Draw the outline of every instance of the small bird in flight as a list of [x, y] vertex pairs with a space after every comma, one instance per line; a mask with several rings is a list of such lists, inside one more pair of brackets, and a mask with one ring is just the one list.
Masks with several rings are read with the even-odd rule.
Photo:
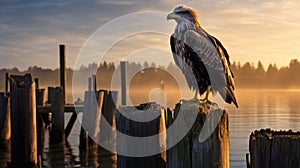
[[170, 36], [170, 43], [175, 63], [177, 64], [185, 76], [189, 88], [196, 92], [194, 99], [197, 99], [198, 91], [201, 97], [206, 92], [205, 98], [199, 101], [211, 102], [207, 99], [210, 92], [214, 93], [218, 92], [225, 101], [230, 104], [233, 102], [238, 109], [238, 104], [234, 92], [235, 87], [233, 78], [234, 78], [233, 74], [230, 68], [229, 54], [218, 39], [208, 33], [201, 27], [197, 12], [189, 6], [181, 5], [176, 7], [173, 12], [167, 15], [168, 20], [174, 19], [177, 23], [174, 33]]

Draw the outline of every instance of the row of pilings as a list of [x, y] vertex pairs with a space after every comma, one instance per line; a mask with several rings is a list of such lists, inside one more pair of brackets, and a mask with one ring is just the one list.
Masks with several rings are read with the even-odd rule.
[[[144, 144], [137, 146], [134, 150], [161, 148], [168, 145], [172, 140], [172, 133], [166, 131], [173, 123], [177, 118], [180, 113], [189, 113], [190, 108], [198, 108], [198, 113], [194, 125], [184, 138], [166, 151], [162, 151], [150, 156], [142, 157], [135, 157], [123, 155], [117, 155], [117, 167], [191, 167], [221, 165], [224, 167], [229, 167], [229, 137], [228, 116], [226, 111], [222, 112], [222, 117], [218, 125], [209, 138], [203, 142], [198, 141], [198, 136], [208, 115], [216, 113], [216, 110], [209, 113], [209, 110], [196, 103], [177, 104], [175, 110], [165, 109], [154, 103], [148, 103], [137, 106], [122, 106], [117, 109], [114, 102], [117, 97], [117, 92], [102, 90], [96, 91], [86, 91], [84, 104], [81, 110], [83, 112], [82, 121], [82, 128], [80, 132], [80, 151], [89, 154], [97, 148], [102, 148], [99, 144], [108, 142], [112, 142], [115, 147], [117, 153], [124, 153], [124, 151], [130, 151], [128, 143], [122, 136], [118, 136], [115, 131], [134, 137], [146, 137], [158, 134], [165, 134], [161, 136], [152, 144]], [[66, 108], [63, 89], [60, 87], [48, 88], [48, 100], [46, 105], [42, 97], [44, 97], [44, 90], [37, 87], [38, 80], [33, 81], [30, 73], [23, 76], [10, 75], [10, 95], [0, 94], [0, 105], [6, 108], [0, 108], [6, 114], [5, 119], [7, 135], [11, 134], [11, 161], [7, 167], [41, 167], [42, 163], [40, 156], [43, 150], [40, 146], [44, 140], [43, 138], [44, 116], [48, 116], [50, 111], [52, 120], [50, 130], [50, 138], [49, 143], [53, 145], [60, 145], [65, 143], [66, 137], [66, 132], [69, 122], [65, 130], [64, 116]], [[145, 115], [158, 115], [153, 120], [146, 122], [138, 122], [131, 119], [132, 115], [139, 115], [138, 113]], [[100, 129], [105, 127], [105, 122], [111, 127], [110, 134]], [[11, 125], [11, 131], [9, 131], [9, 125]], [[180, 124], [189, 124], [183, 122]], [[10, 136], [7, 136], [7, 142]]]

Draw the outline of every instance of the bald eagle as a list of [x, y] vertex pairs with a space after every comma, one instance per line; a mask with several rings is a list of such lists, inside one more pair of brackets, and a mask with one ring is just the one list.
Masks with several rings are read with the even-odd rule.
[[174, 19], [177, 23], [174, 33], [170, 36], [170, 43], [175, 63], [179, 66], [185, 76], [188, 85], [190, 89], [195, 90], [195, 97], [196, 99], [199, 91], [200, 96], [206, 93], [205, 97], [202, 101], [210, 102], [208, 99], [208, 95], [212, 90], [212, 94], [218, 92], [225, 101], [230, 104], [233, 102], [237, 108], [238, 104], [234, 92], [235, 87], [233, 78], [234, 78], [233, 74], [230, 68], [229, 54], [219, 40], [205, 31], [200, 25], [200, 24], [197, 12], [193, 9], [184, 5], [177, 6], [173, 12], [167, 15], [167, 20]]

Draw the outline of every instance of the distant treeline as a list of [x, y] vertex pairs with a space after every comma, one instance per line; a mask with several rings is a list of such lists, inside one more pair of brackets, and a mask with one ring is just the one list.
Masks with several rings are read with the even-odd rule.
[[269, 89], [295, 89], [300, 87], [300, 62], [297, 59], [291, 60], [288, 66], [278, 68], [275, 64], [271, 64], [265, 69], [260, 60], [255, 67], [254, 64], [246, 63], [242, 65], [239, 63], [233, 63], [231, 67], [233, 72], [234, 72], [236, 85], [241, 88], [246, 88]]
[[[296, 60], [291, 60], [288, 66], [278, 68], [275, 64], [270, 64], [266, 69], [260, 61], [256, 64], [248, 62], [244, 64], [233, 62], [231, 68], [235, 76], [235, 81], [238, 88], [267, 89], [281, 89], [300, 88], [300, 61]], [[128, 73], [139, 72], [134, 77], [131, 83], [134, 84], [130, 87], [142, 87], [146, 85], [150, 87], [158, 87], [162, 81], [170, 86], [177, 86], [175, 78], [178, 80], [185, 80], [182, 78], [172, 77], [169, 72], [176, 74], [181, 73], [177, 66], [171, 63], [166, 67], [154, 65], [156, 64], [144, 62], [143, 64], [139, 63], [131, 62], [128, 65]], [[112, 76], [118, 72], [118, 64], [104, 62], [99, 65], [94, 63], [87, 66], [83, 66], [79, 69], [75, 71], [69, 68], [67, 70], [67, 86], [72, 87], [72, 80], [73, 72], [76, 72], [80, 76], [82, 76], [83, 86], [86, 86], [87, 82], [88, 74], [93, 74], [96, 72], [97, 76], [97, 80], [99, 88], [110, 88]], [[52, 86], [59, 86], [59, 69], [51, 70], [53, 69], [44, 69], [40, 67], [34, 66], [24, 71], [21, 71], [16, 68], [10, 69], [0, 69], [0, 90], [4, 90], [4, 83], [5, 73], [7, 72], [11, 74], [18, 74], [31, 73], [34, 78], [39, 78], [41, 87]]]

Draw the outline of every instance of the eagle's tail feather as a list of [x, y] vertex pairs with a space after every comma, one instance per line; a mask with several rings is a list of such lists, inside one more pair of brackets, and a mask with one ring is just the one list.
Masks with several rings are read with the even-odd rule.
[[238, 108], [239, 107], [237, 101], [235, 97], [235, 95], [232, 89], [228, 87], [224, 87], [224, 88], [220, 90], [220, 94], [225, 101], [227, 103], [231, 104], [233, 101], [234, 105]]

